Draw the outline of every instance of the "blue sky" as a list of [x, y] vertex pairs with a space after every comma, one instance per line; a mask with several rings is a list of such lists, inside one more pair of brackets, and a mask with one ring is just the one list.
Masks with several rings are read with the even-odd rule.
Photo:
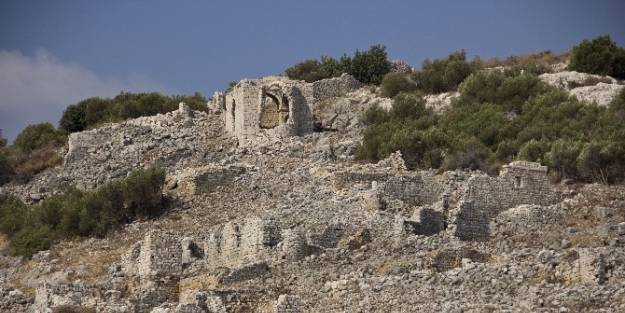
[[583, 39], [607, 33], [621, 46], [625, 46], [625, 1], [530, 0], [522, 1], [450, 1], [325, 1], [193, 1], [189, 0], [111, 1], [23, 1], [3, 0], [0, 4], [0, 128], [11, 140], [26, 124], [45, 121], [56, 124], [65, 106], [88, 96], [112, 96], [121, 91], [158, 91], [178, 94], [199, 91], [207, 96], [225, 87], [230, 81], [279, 73], [294, 62], [323, 55], [339, 56], [377, 43], [386, 44], [390, 59], [402, 59], [418, 67], [424, 59], [442, 57], [455, 50], [465, 49], [469, 56], [498, 57], [548, 50], [563, 52]]

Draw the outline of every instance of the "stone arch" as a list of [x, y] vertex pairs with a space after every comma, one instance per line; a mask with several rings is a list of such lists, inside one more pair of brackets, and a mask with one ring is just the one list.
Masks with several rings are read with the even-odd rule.
[[275, 86], [275, 85], [266, 89], [262, 88], [260, 108], [259, 123], [260, 128], [265, 129], [270, 129], [285, 124], [289, 121], [290, 103], [288, 97], [283, 92], [280, 86]]
[[279, 116], [280, 108], [280, 102], [276, 96], [269, 93], [265, 93], [261, 100], [260, 109], [259, 124], [260, 128], [266, 129], [270, 129], [276, 127], [280, 125], [280, 114]]

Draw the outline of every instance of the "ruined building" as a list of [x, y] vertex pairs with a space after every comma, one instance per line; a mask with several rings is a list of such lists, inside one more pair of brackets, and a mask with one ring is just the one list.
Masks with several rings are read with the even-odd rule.
[[239, 139], [241, 145], [254, 138], [263, 135], [271, 137], [296, 136], [304, 135], [313, 131], [313, 116], [312, 111], [314, 103], [326, 99], [344, 95], [361, 87], [360, 83], [351, 76], [345, 74], [340, 77], [322, 80], [312, 83], [291, 80], [284, 77], [269, 77], [253, 80], [241, 80], [226, 94], [215, 93], [212, 107], [220, 107], [224, 112], [225, 131]]

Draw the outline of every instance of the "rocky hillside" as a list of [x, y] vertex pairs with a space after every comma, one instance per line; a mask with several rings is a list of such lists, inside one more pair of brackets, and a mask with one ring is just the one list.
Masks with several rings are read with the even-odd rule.
[[[132, 170], [159, 163], [168, 173], [163, 192], [167, 200], [165, 212], [158, 218], [136, 220], [103, 238], [79, 238], [60, 242], [28, 259], [9, 255], [8, 238], [0, 238], [0, 312], [150, 312], [155, 313], [310, 312], [625, 312], [625, 187], [618, 185], [552, 183], [546, 166], [519, 160], [506, 165], [493, 177], [479, 171], [408, 170], [399, 151], [374, 165], [357, 161], [354, 157], [364, 126], [359, 118], [373, 104], [388, 110], [392, 100], [380, 97], [373, 88], [359, 86], [347, 75], [314, 83], [277, 78], [241, 81], [228, 92], [214, 96], [207, 113], [191, 110], [184, 104], [175, 112], [130, 120], [70, 135], [62, 165], [44, 171], [26, 184], [11, 183], [0, 190], [33, 205], [61, 192], [70, 184], [86, 191], [128, 175]], [[606, 105], [624, 86], [611, 78], [573, 72], [558, 72], [540, 75], [540, 79], [587, 101]], [[426, 95], [427, 106], [438, 112], [446, 110], [456, 94]]]

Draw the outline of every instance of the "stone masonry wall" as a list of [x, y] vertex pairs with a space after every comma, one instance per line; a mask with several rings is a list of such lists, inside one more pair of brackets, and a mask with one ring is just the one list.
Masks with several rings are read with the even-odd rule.
[[180, 275], [182, 268], [182, 250], [180, 238], [172, 234], [160, 232], [150, 232], [145, 237], [141, 245], [139, 256], [137, 261], [138, 265], [139, 274], [144, 277], [165, 275]]
[[498, 177], [491, 177], [484, 174], [471, 176], [467, 181], [465, 192], [457, 209], [455, 234], [463, 240], [486, 240], [489, 236], [489, 224], [491, 219], [504, 210], [524, 204], [530, 204], [547, 206], [559, 202], [562, 198], [560, 194], [554, 190], [547, 176], [547, 168], [536, 163], [519, 161], [505, 165]]
[[222, 266], [235, 267], [245, 264], [265, 260], [271, 258], [276, 253], [273, 248], [281, 241], [281, 230], [276, 220], [265, 220], [255, 217], [245, 219], [241, 222], [236, 221], [227, 223], [214, 232], [208, 235], [204, 243], [206, 260], [208, 267], [218, 267]]
[[331, 98], [342, 96], [359, 88], [360, 88], [364, 85], [352, 76], [348, 74], [344, 74], [339, 77], [320, 80], [312, 83], [312, 100], [310, 103], [312, 104]]

